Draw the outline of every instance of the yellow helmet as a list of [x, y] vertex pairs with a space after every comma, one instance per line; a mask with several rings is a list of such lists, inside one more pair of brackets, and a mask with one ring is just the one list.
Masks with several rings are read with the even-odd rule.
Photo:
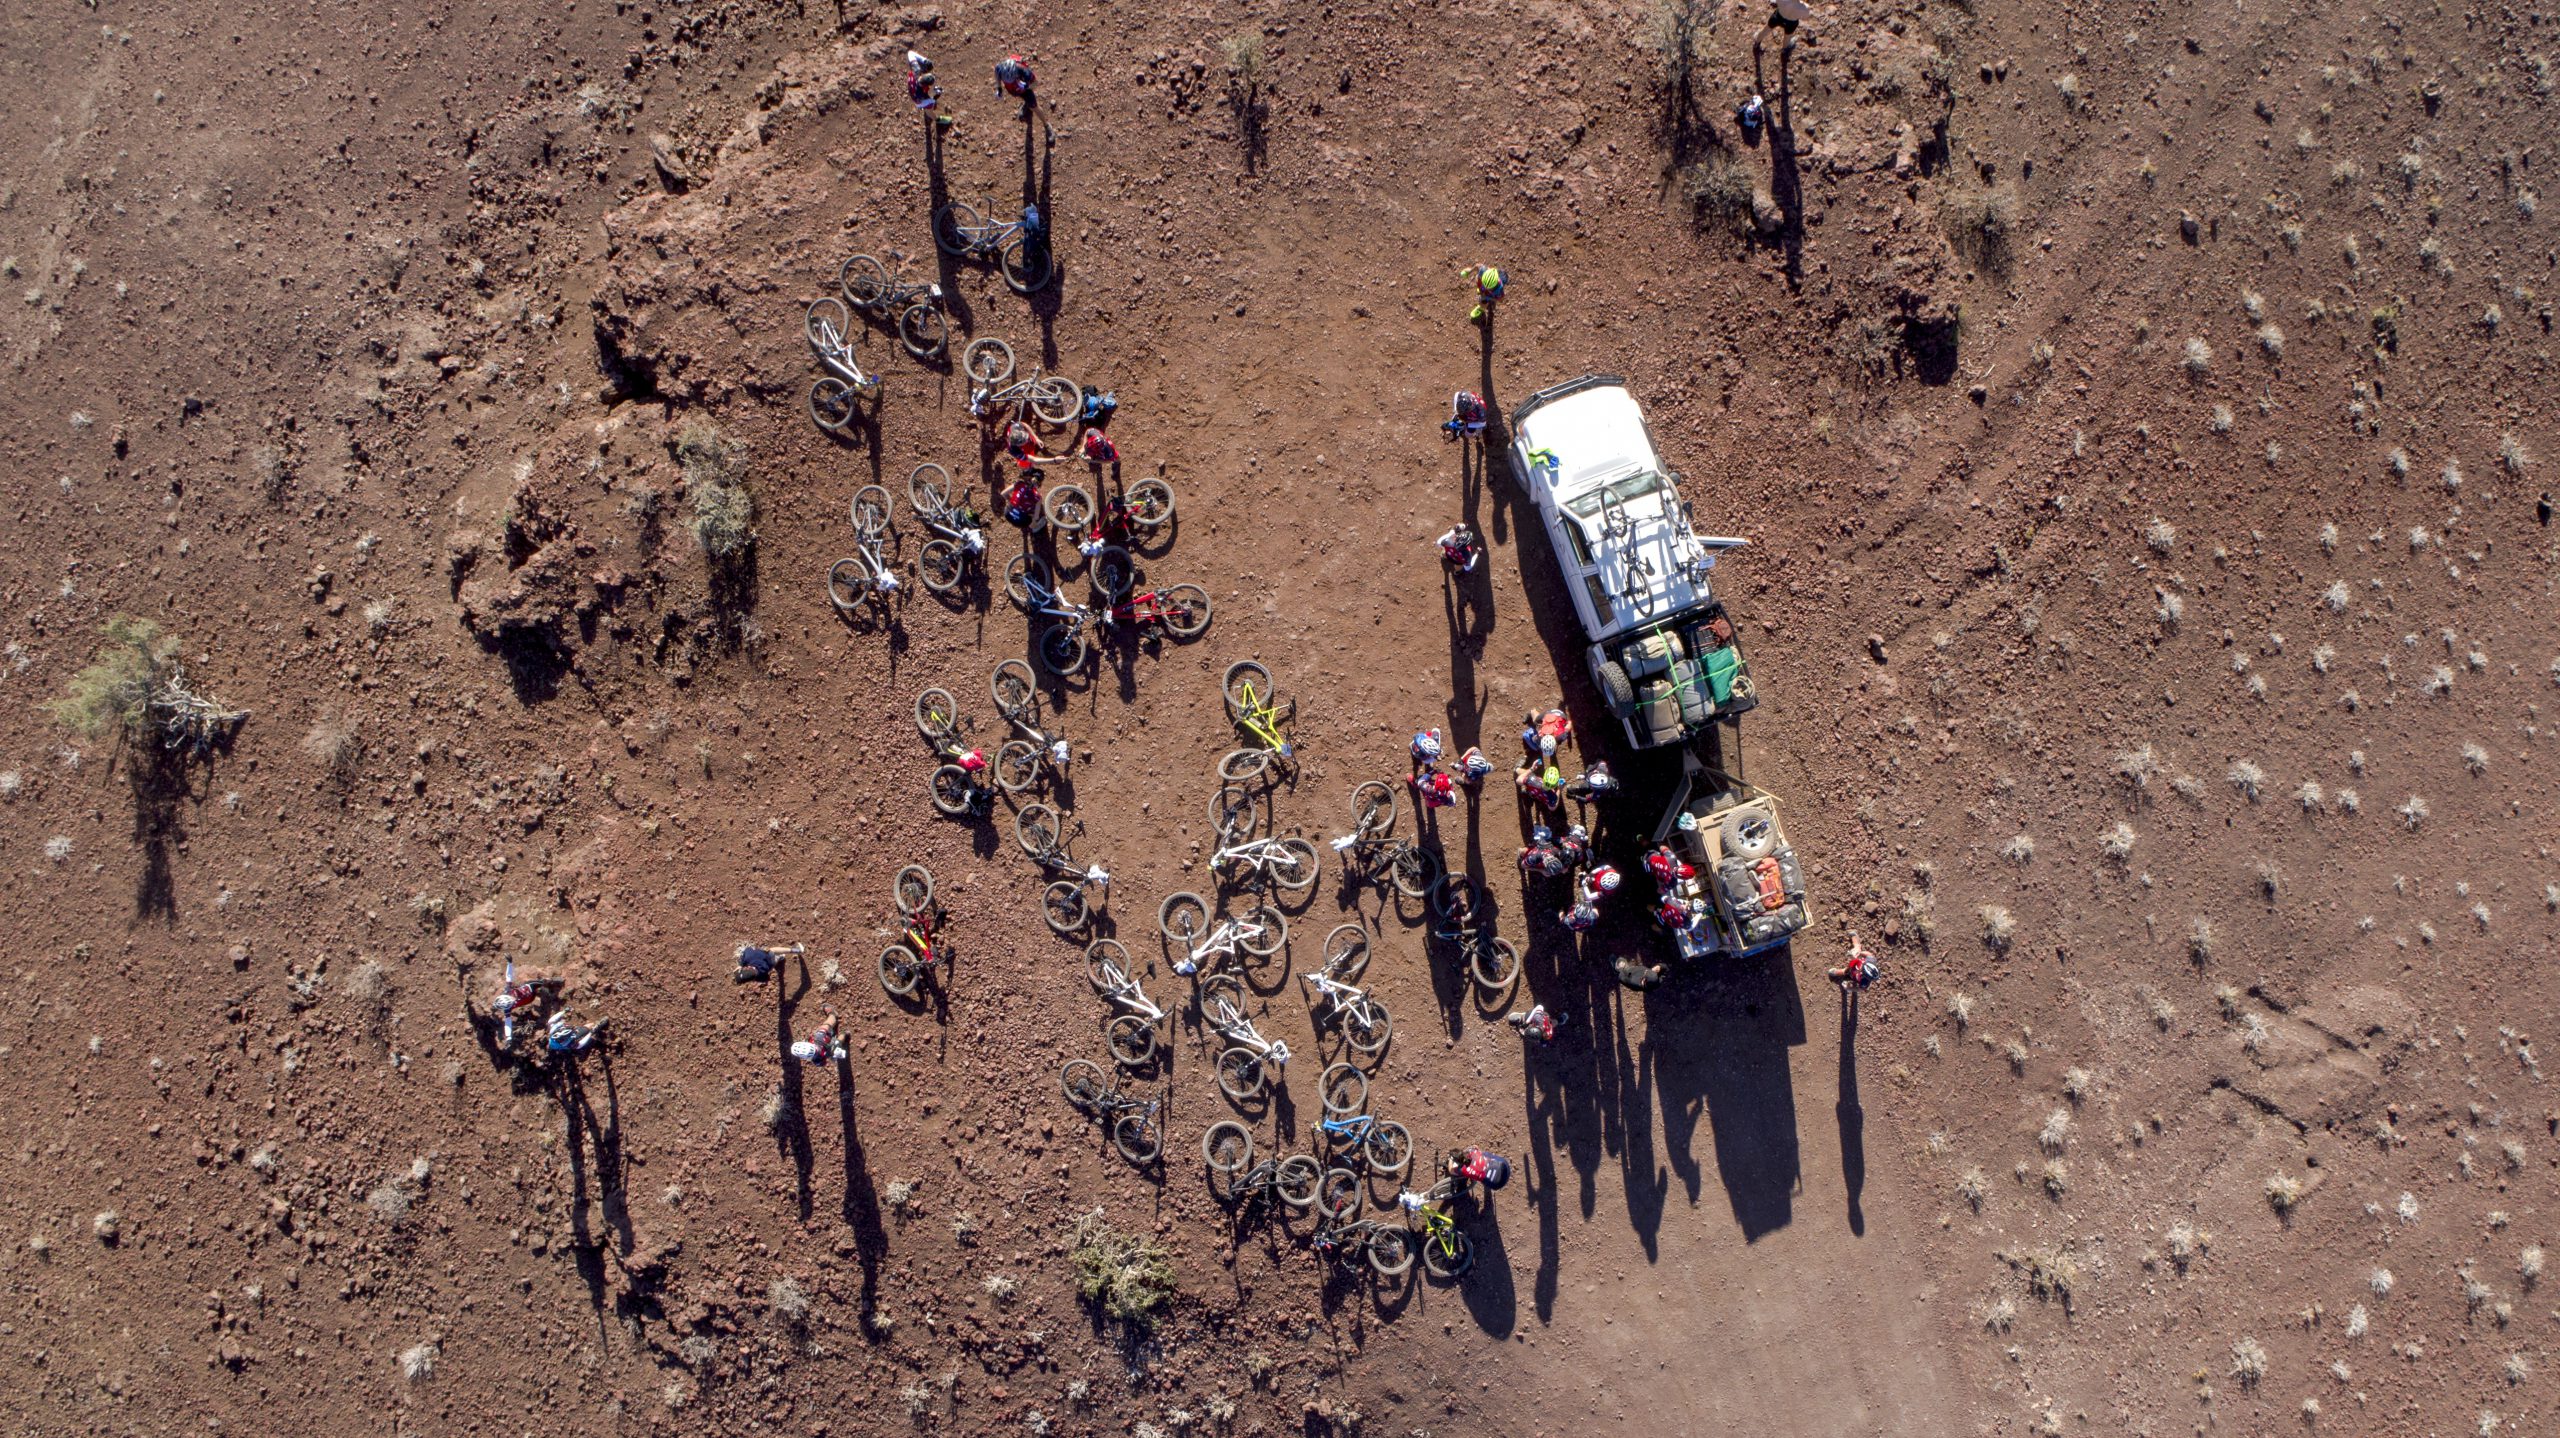
[[1504, 277], [1498, 268], [1491, 266], [1481, 266], [1478, 272], [1479, 289], [1488, 294], [1499, 294], [1504, 287]]

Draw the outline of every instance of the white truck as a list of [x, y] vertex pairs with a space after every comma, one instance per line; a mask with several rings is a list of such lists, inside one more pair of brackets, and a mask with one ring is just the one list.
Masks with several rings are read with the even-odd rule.
[[1673, 473], [1663, 468], [1639, 407], [1619, 376], [1589, 375], [1532, 394], [1510, 415], [1513, 472], [1544, 523], [1586, 644], [1586, 663], [1602, 698], [1636, 749], [1675, 744], [1756, 707], [1756, 692], [1731, 619], [1709, 589], [1708, 576], [1719, 556], [1747, 540], [1697, 534]]

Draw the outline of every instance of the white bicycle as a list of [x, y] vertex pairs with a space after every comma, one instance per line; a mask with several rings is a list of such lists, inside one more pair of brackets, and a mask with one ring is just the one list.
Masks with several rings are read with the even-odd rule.
[[1235, 843], [1216, 852], [1212, 859], [1212, 871], [1228, 881], [1263, 891], [1275, 889], [1294, 896], [1312, 890], [1320, 877], [1320, 862], [1313, 845], [1305, 839], [1292, 837], [1259, 839]]
[[1153, 1059], [1158, 1041], [1158, 1027], [1166, 1012], [1146, 995], [1132, 968], [1127, 950], [1114, 939], [1095, 940], [1086, 950], [1088, 976], [1097, 993], [1118, 1010], [1106, 1023], [1106, 1043], [1116, 1060], [1130, 1068], [1143, 1067]]
[[1198, 894], [1180, 891], [1164, 900], [1159, 910], [1159, 929], [1176, 950], [1174, 971], [1187, 977], [1198, 974], [1204, 963], [1221, 958], [1236, 958], [1240, 964], [1249, 959], [1267, 959], [1279, 952], [1286, 942], [1286, 920], [1277, 910], [1259, 903], [1242, 915], [1219, 920], [1212, 928], [1210, 904]]
[[1231, 974], [1219, 974], [1206, 981], [1201, 992], [1201, 1011], [1205, 1024], [1228, 1044], [1215, 1062], [1219, 1086], [1234, 1102], [1247, 1103], [1262, 1097], [1273, 1075], [1283, 1069], [1291, 1056], [1285, 1042], [1263, 1037], [1245, 1012], [1245, 994], [1241, 981]]

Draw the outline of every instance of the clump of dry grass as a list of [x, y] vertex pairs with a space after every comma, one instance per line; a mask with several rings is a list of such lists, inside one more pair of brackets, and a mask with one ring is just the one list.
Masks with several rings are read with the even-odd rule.
[[2189, 337], [2182, 348], [2181, 365], [2191, 380], [2200, 380], [2211, 372], [2214, 360], [2213, 350], [2209, 343], [2200, 337]]
[[2289, 1214], [2299, 1202], [2303, 1194], [2304, 1186], [2300, 1180], [2288, 1174], [2277, 1174], [2269, 1177], [2265, 1184], [2265, 1195], [2270, 1206], [2279, 1214]]
[[2245, 758], [2234, 761], [2226, 772], [2226, 780], [2247, 800], [2253, 804], [2259, 801], [2265, 780], [2264, 772], [2253, 762]]
[[2098, 843], [2101, 853], [2106, 860], [2120, 865], [2126, 863], [2137, 841], [2137, 833], [2129, 823], [2120, 821], [2099, 836]]
[[[2135, 748], [2120, 752], [2114, 759], [2114, 770], [2121, 781], [2138, 794], [2147, 792], [2153, 779], [2160, 770], [2152, 744], [2145, 743]], [[2560, 681], [2560, 660], [2554, 660], [2555, 681]]]
[[2232, 1345], [2231, 1374], [2239, 1379], [2245, 1388], [2254, 1388], [2263, 1378], [2268, 1370], [2269, 1360], [2264, 1348], [2252, 1338], [2243, 1337]]
[[2037, 847], [2032, 836], [2022, 832], [2005, 841], [2000, 850], [2002, 857], [2015, 864], [2025, 866], [2033, 860]]
[[1985, 904], [1978, 910], [1984, 944], [1996, 951], [2005, 951], [2013, 941], [2018, 927], [2016, 919], [2004, 906]]
[[2177, 537], [2175, 528], [2164, 519], [2155, 516], [2144, 528], [2143, 535], [2146, 543], [2156, 554], [2167, 555], [2174, 549]]

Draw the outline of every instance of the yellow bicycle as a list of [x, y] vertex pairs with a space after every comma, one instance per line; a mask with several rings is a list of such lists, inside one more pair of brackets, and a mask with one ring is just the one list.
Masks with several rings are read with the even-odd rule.
[[1224, 781], [1250, 783], [1274, 775], [1294, 781], [1294, 746], [1285, 729], [1294, 716], [1295, 699], [1276, 700], [1271, 674], [1259, 661], [1243, 660], [1228, 667], [1223, 682], [1226, 707], [1234, 723], [1256, 746], [1232, 749], [1221, 759], [1217, 770]]
[[1399, 1196], [1405, 1209], [1418, 1222], [1420, 1254], [1426, 1271], [1441, 1280], [1455, 1280], [1465, 1275], [1472, 1265], [1472, 1246], [1466, 1234], [1459, 1229], [1448, 1207], [1455, 1199], [1455, 1185], [1445, 1179], [1419, 1195], [1408, 1190]]

